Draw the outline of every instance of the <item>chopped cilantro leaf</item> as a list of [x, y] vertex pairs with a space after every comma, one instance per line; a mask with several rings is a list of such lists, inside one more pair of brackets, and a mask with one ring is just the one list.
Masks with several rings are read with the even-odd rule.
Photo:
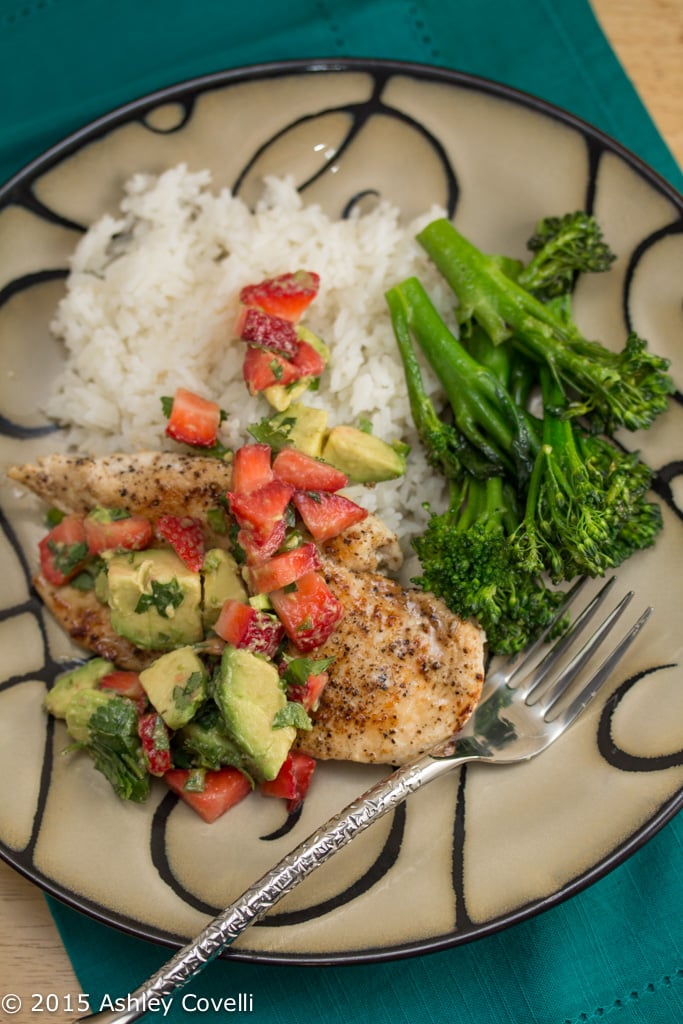
[[47, 546], [53, 556], [55, 568], [65, 576], [67, 576], [88, 556], [88, 545], [84, 542], [79, 542], [71, 544], [67, 544], [49, 539]]
[[135, 613], [143, 613], [151, 607], [155, 608], [161, 617], [169, 618], [169, 608], [178, 608], [184, 599], [184, 592], [175, 577], [167, 583], [161, 583], [155, 579], [151, 581], [151, 593], [142, 593], [135, 608]]
[[288, 701], [286, 705], [275, 714], [272, 725], [274, 729], [292, 727], [308, 731], [312, 729], [312, 724], [309, 716], [301, 703], [294, 701]]

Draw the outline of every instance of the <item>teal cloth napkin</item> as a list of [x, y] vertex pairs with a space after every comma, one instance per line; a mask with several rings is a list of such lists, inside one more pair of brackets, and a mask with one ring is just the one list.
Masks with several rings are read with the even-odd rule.
[[[261, 0], [259, 6], [203, 0], [0, 0], [0, 78], [3, 112], [0, 127], [0, 180], [4, 180], [61, 137], [115, 106], [176, 81], [228, 67], [281, 59], [315, 57], [380, 57], [433, 64], [478, 74], [538, 95], [595, 124], [644, 159], [677, 188], [683, 188], [683, 175], [623, 72], [585, 0], [344, 0], [336, 6], [329, 0]], [[218, 961], [174, 1001], [165, 1019], [172, 1022], [248, 1017], [259, 1024], [290, 1024], [311, 1020], [334, 1024], [465, 1024], [570, 1024], [603, 1021], [615, 1024], [672, 1024], [683, 1020], [683, 948], [681, 860], [683, 818], [679, 815], [629, 860], [588, 890], [532, 919], [493, 936], [444, 952], [393, 963], [349, 967], [291, 968]], [[109, 929], [50, 899], [49, 904], [82, 987], [95, 1009], [128, 992], [166, 961], [170, 951]], [[241, 992], [252, 999], [233, 1012], [213, 1010], [207, 1000], [237, 998]]]

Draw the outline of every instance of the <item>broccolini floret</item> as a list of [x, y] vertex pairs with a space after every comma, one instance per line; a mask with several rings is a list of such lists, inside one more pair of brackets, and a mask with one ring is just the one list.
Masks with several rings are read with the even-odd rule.
[[560, 217], [548, 217], [540, 220], [526, 246], [535, 254], [521, 270], [516, 279], [521, 286], [543, 301], [551, 300], [571, 293], [578, 273], [606, 272], [615, 260], [615, 255], [603, 238], [602, 231], [595, 217], [580, 210]]
[[633, 430], [649, 427], [657, 416], [665, 411], [674, 388], [673, 380], [667, 373], [669, 362], [648, 350], [645, 341], [632, 331], [621, 351], [613, 352], [600, 342], [587, 339], [572, 319], [558, 314], [552, 303], [544, 302], [502, 269], [500, 260], [485, 254], [460, 234], [450, 221], [442, 217], [431, 223], [416, 237], [458, 297], [460, 323], [473, 319], [483, 327], [496, 345], [509, 338], [526, 355], [549, 368], [564, 391], [563, 414], [588, 420], [593, 430], [611, 433], [620, 426]]
[[497, 653], [512, 654], [526, 647], [552, 622], [563, 599], [563, 594], [546, 586], [537, 570], [529, 568], [521, 557], [516, 541], [520, 521], [514, 496], [501, 477], [491, 477], [483, 481], [467, 474], [461, 488], [454, 490], [452, 501], [446, 512], [432, 515], [423, 534], [414, 540], [414, 546], [421, 564], [421, 575], [413, 580], [420, 588], [433, 593], [463, 617], [475, 617], [486, 632], [490, 649]]

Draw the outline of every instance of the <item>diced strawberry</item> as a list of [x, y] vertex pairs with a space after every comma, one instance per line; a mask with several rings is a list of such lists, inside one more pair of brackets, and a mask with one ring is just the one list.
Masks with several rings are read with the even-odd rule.
[[305, 684], [297, 685], [289, 685], [287, 689], [288, 698], [293, 701], [297, 701], [302, 704], [306, 711], [316, 710], [323, 692], [329, 680], [329, 674], [325, 671], [316, 674], [312, 674], [307, 677]]
[[366, 509], [340, 494], [324, 492], [296, 491], [293, 502], [306, 527], [314, 539], [320, 543], [335, 537], [348, 527], [364, 520], [368, 514]]
[[275, 385], [288, 385], [299, 379], [302, 375], [302, 371], [291, 361], [278, 353], [253, 346], [248, 344], [243, 364], [243, 376], [251, 394], [255, 394]]
[[270, 658], [274, 657], [285, 635], [284, 628], [277, 617], [255, 608], [248, 604], [227, 598], [222, 607], [218, 619], [213, 628], [219, 636], [234, 647], [247, 649]]
[[221, 410], [218, 404], [182, 387], [178, 387], [174, 396], [171, 411], [166, 428], [166, 434], [174, 440], [194, 446], [211, 447], [216, 443], [218, 430], [222, 416]]
[[296, 355], [299, 347], [299, 341], [295, 328], [290, 320], [279, 317], [255, 308], [244, 308], [240, 315], [236, 329], [239, 338], [253, 345], [291, 358]]
[[168, 729], [160, 715], [155, 711], [140, 715], [138, 722], [138, 731], [146, 764], [151, 775], [162, 776], [171, 769], [172, 765], [170, 750], [170, 735]]
[[273, 480], [273, 473], [271, 465], [271, 449], [268, 445], [259, 443], [245, 445], [238, 449], [234, 454], [232, 466], [232, 477], [231, 488], [233, 493], [246, 494], [256, 490]]
[[253, 594], [267, 594], [274, 590], [289, 586], [306, 573], [321, 568], [321, 562], [318, 550], [314, 543], [306, 543], [297, 548], [277, 554], [267, 561], [248, 569], [248, 583]]
[[308, 652], [323, 644], [334, 631], [342, 616], [343, 610], [341, 603], [330, 590], [320, 573], [314, 570], [302, 577], [290, 588], [283, 588], [270, 593], [270, 601], [283, 624], [288, 637], [301, 652]]
[[199, 572], [203, 564], [205, 552], [205, 542], [203, 529], [200, 521], [190, 517], [184, 517], [173, 515], [163, 515], [156, 522], [157, 531], [171, 546], [184, 563], [194, 572]]
[[60, 586], [70, 581], [82, 568], [89, 554], [84, 525], [84, 516], [73, 514], [66, 516], [43, 537], [39, 543], [39, 556], [42, 574], [48, 582], [56, 586]]
[[212, 823], [228, 810], [247, 796], [251, 791], [252, 786], [248, 778], [236, 768], [225, 767], [215, 771], [206, 771], [203, 791], [187, 790], [185, 786], [192, 772], [186, 769], [172, 769], [164, 774], [164, 778], [170, 789], [174, 792], [199, 814], [205, 822]]
[[283, 519], [294, 492], [294, 487], [283, 481], [275, 479], [256, 490], [246, 494], [227, 493], [231, 511], [240, 526], [253, 532], [257, 541], [262, 541], [269, 537], [278, 522]]
[[285, 273], [263, 281], [259, 283], [246, 286], [240, 293], [241, 302], [249, 306], [256, 306], [269, 313], [294, 321], [298, 320], [316, 296], [319, 288], [320, 280], [318, 273], [298, 269], [295, 273]]
[[273, 471], [276, 478], [287, 483], [298, 490], [307, 491], [335, 491], [348, 485], [348, 478], [344, 473], [331, 465], [294, 448], [283, 448], [275, 457], [273, 464]]
[[119, 670], [114, 670], [103, 677], [97, 686], [101, 689], [108, 689], [113, 690], [121, 696], [129, 698], [143, 707], [147, 700], [145, 692], [140, 682], [139, 674], [133, 671]]
[[252, 529], [243, 528], [238, 531], [237, 538], [237, 543], [244, 550], [246, 561], [250, 565], [256, 565], [266, 561], [274, 555], [281, 547], [286, 540], [287, 524], [284, 517], [276, 522], [270, 533], [264, 538], [257, 536]]
[[311, 377], [315, 378], [320, 377], [326, 366], [325, 359], [312, 345], [300, 338], [298, 350], [292, 358], [291, 362], [298, 372], [300, 377]]
[[97, 509], [85, 516], [84, 525], [86, 540], [90, 554], [95, 555], [107, 550], [141, 550], [149, 546], [153, 537], [153, 528], [151, 522], [143, 516], [135, 515], [127, 515], [117, 518], [115, 513]]
[[287, 811], [292, 812], [297, 809], [303, 800], [309, 788], [315, 767], [316, 761], [309, 756], [299, 751], [290, 751], [279, 772], [274, 780], [267, 781], [260, 783], [260, 790], [263, 795], [287, 799]]

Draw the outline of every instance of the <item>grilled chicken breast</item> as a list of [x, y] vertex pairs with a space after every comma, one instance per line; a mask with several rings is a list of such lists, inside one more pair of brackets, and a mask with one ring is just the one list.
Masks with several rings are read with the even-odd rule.
[[230, 486], [231, 475], [230, 466], [219, 459], [179, 453], [150, 452], [132, 455], [119, 454], [97, 457], [55, 454], [39, 459], [37, 463], [11, 467], [8, 472], [10, 478], [37, 494], [46, 502], [65, 512], [85, 513], [97, 506], [119, 508], [154, 519], [162, 514], [204, 516], [208, 509], [218, 504]]
[[312, 713], [313, 731], [299, 733], [298, 748], [316, 758], [400, 764], [461, 729], [479, 700], [484, 679], [484, 634], [474, 623], [460, 619], [433, 595], [406, 589], [382, 573], [351, 571], [327, 558], [322, 572], [332, 590], [344, 606], [344, 616], [332, 637], [316, 653], [316, 657], [335, 657], [317, 711]]

